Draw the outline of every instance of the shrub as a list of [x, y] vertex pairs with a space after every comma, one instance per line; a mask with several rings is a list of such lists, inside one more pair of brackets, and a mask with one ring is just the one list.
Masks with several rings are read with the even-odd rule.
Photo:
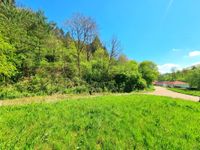
[[62, 93], [65, 94], [77, 94], [84, 93], [88, 93], [89, 91], [88, 87], [84, 85], [80, 86], [69, 88], [64, 89]]
[[119, 74], [115, 75], [114, 79], [116, 84], [117, 92], [131, 92], [135, 90], [142, 90], [146, 88], [147, 86], [146, 81], [143, 79], [138, 75], [130, 75], [130, 76], [123, 74]]
[[0, 91], [0, 99], [2, 100], [7, 99], [11, 99], [25, 97], [33, 96], [36, 94], [29, 93], [25, 91], [26, 92], [21, 92], [16, 89], [15, 87], [11, 86], [6, 86], [8, 87], [4, 87], [2, 88], [1, 86]]

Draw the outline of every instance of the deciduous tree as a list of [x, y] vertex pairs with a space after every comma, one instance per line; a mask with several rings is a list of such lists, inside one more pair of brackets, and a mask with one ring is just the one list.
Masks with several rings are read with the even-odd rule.
[[158, 69], [156, 64], [150, 61], [145, 61], [139, 64], [139, 70], [142, 75], [143, 79], [145, 79], [147, 83], [148, 86], [150, 86], [154, 80], [156, 80], [159, 74]]
[[90, 17], [85, 16], [80, 14], [74, 14], [66, 23], [66, 27], [67, 27], [74, 42], [76, 47], [77, 53], [77, 64], [79, 75], [80, 78], [81, 76], [81, 54], [85, 49], [86, 53], [90, 53], [89, 52], [86, 48], [87, 44], [88, 46], [94, 38], [97, 33], [97, 26], [95, 21]]

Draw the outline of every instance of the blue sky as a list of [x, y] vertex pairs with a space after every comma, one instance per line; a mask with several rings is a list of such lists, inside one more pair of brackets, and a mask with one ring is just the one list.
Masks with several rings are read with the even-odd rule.
[[51, 0], [17, 0], [17, 4], [19, 5], [28, 7], [34, 10], [43, 10], [50, 21], [54, 21], [61, 27], [63, 27], [64, 22], [73, 14], [78, 12], [90, 16], [95, 19], [99, 27], [100, 37], [105, 43], [109, 41], [114, 34], [120, 39], [123, 49], [123, 53], [127, 55], [129, 59], [133, 59], [138, 61], [149, 60], [153, 61], [158, 64], [159, 68], [162, 73], [170, 71], [172, 67], [176, 67], [180, 69], [200, 62], [200, 0], [59, 0], [55, 1]]

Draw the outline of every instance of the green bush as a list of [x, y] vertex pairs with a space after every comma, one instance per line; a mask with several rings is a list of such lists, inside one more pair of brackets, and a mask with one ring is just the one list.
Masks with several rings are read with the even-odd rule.
[[[146, 82], [143, 78], [139, 78], [136, 85], [136, 89], [141, 90], [148, 88], [147, 87], [147, 83]], [[151, 86], [148, 87], [150, 89], [153, 87]]]
[[129, 76], [124, 74], [119, 74], [115, 75], [114, 79], [116, 84], [117, 92], [131, 92], [135, 90], [142, 90], [146, 88], [147, 86], [146, 81], [139, 76], [137, 75], [133, 75]]
[[26, 92], [25, 90], [25, 92], [21, 92], [16, 89], [15, 87], [9, 86], [7, 87], [0, 87], [0, 98], [1, 100], [8, 99], [12, 99], [16, 98], [27, 97], [33, 96], [36, 94]]
[[62, 94], [75, 94], [88, 93], [89, 91], [88, 87], [84, 85], [75, 87], [69, 88], [67, 88], [63, 90]]
[[88, 93], [88, 88], [84, 85], [80, 86], [78, 86], [73, 88], [73, 93], [77, 94], [84, 93]]

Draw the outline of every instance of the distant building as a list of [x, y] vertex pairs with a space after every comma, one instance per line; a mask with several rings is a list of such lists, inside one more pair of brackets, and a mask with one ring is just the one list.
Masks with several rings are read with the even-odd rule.
[[166, 87], [175, 88], [189, 88], [190, 87], [188, 83], [180, 81], [161, 81], [159, 82], [154, 82], [154, 85]]

